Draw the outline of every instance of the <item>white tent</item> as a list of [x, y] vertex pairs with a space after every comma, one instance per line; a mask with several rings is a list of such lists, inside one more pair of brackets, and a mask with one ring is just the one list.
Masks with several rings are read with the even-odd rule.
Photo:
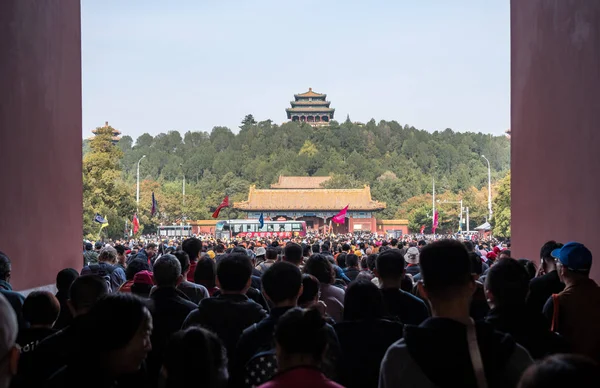
[[485, 222], [485, 223], [475, 228], [475, 230], [482, 231], [487, 231], [491, 230], [491, 226], [489, 222]]

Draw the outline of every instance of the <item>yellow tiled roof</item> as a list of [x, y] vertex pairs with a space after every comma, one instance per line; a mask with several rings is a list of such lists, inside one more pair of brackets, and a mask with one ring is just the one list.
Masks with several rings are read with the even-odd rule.
[[387, 204], [372, 200], [370, 189], [367, 185], [361, 189], [269, 189], [265, 190], [256, 188], [252, 186], [249, 192], [248, 200], [234, 203], [234, 208], [249, 211], [256, 210], [315, 210], [338, 211], [348, 205], [350, 210], [380, 210], [385, 208]]
[[329, 176], [314, 176], [310, 177], [306, 176], [279, 176], [278, 182], [274, 184], [271, 184], [271, 188], [276, 189], [322, 189], [321, 184], [332, 178]]
[[328, 106], [332, 103], [331, 102], [322, 100], [314, 100], [310, 101], [306, 100], [301, 100], [297, 101], [289, 101], [292, 106], [292, 107], [297, 106], [312, 106], [310, 105]]
[[309, 89], [307, 92], [299, 94], [295, 94], [295, 97], [324, 97], [327, 95], [314, 92], [311, 87]]
[[335, 110], [334, 108], [322, 107], [295, 107], [293, 108], [288, 108], [287, 107], [286, 112], [295, 112], [299, 113], [306, 112], [334, 112]]

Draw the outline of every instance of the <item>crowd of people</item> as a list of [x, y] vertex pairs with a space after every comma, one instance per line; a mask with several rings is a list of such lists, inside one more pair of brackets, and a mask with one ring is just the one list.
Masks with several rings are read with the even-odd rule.
[[192, 237], [181, 241], [127, 241], [84, 243], [81, 270], [65, 268], [56, 275], [56, 293], [35, 290], [25, 297], [10, 287], [11, 260], [0, 251], [0, 388], [42, 387], [149, 388], [206, 387], [210, 388], [281, 387], [475, 387], [600, 387], [600, 287], [589, 277], [593, 255], [583, 244], [572, 242], [563, 245], [551, 240], [540, 248], [540, 264], [512, 257], [509, 245], [449, 239], [389, 239], [377, 236], [310, 236], [288, 240], [213, 239]]

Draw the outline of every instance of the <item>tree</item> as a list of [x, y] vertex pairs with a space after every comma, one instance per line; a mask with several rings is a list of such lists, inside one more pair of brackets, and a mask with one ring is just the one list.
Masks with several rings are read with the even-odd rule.
[[511, 176], [509, 172], [498, 184], [497, 192], [493, 201], [494, 216], [492, 220], [492, 230], [494, 235], [498, 237], [510, 238], [511, 234], [511, 212], [510, 208], [511, 202], [511, 193], [510, 178]]
[[252, 114], [247, 114], [244, 118], [241, 123], [243, 125], [239, 128], [244, 128], [242, 127], [253, 125], [257, 123]]

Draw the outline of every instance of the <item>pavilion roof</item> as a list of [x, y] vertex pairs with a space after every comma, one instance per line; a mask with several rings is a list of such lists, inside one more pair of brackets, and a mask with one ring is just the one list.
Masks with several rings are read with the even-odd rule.
[[299, 106], [308, 106], [315, 105], [326, 106], [328, 107], [331, 103], [330, 101], [320, 100], [314, 100], [310, 101], [306, 100], [300, 100], [296, 101], [292, 101], [290, 102], [292, 106], [292, 107]]
[[360, 189], [265, 189], [257, 189], [252, 185], [249, 192], [248, 200], [234, 203], [233, 208], [248, 211], [307, 210], [339, 211], [348, 205], [351, 211], [363, 210], [368, 211], [384, 209], [387, 204], [372, 200], [371, 196], [370, 187], [366, 186]]
[[327, 181], [332, 178], [329, 176], [311, 176], [313, 177], [305, 176], [279, 176], [278, 182], [270, 185], [272, 189], [322, 189], [321, 184]]
[[307, 92], [299, 94], [294, 94], [295, 98], [326, 98], [326, 94], [322, 94], [314, 92], [311, 87], [309, 89]]
[[293, 108], [288, 108], [287, 107], [286, 112], [298, 113], [307, 112], [319, 112], [332, 113], [336, 110], [334, 108], [322, 107], [295, 107]]

